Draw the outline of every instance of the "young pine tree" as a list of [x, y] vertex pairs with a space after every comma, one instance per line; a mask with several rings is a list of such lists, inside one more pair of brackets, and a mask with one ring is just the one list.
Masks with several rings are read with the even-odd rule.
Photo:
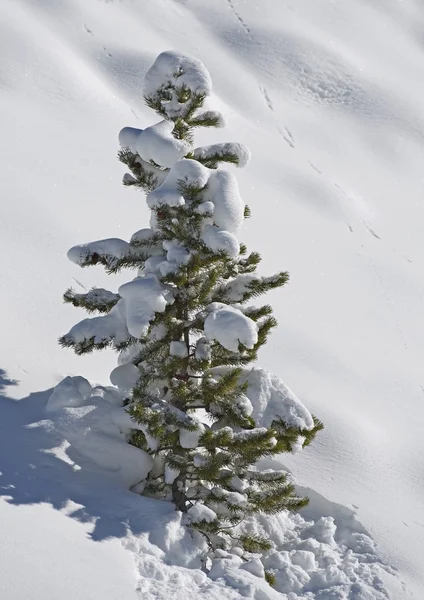
[[287, 472], [261, 468], [261, 459], [296, 450], [310, 443], [321, 425], [281, 382], [261, 369], [249, 367], [276, 324], [270, 305], [252, 306], [249, 301], [288, 282], [286, 271], [266, 278], [255, 273], [261, 257], [238, 242], [236, 234], [249, 212], [239, 194], [236, 178], [231, 171], [218, 169], [223, 162], [242, 167], [249, 161], [249, 152], [242, 144], [222, 143], [197, 148], [193, 146], [194, 131], [201, 127], [220, 127], [223, 119], [218, 112], [203, 109], [212, 87], [209, 75], [201, 61], [168, 51], [161, 54], [146, 75], [144, 89], [146, 103], [162, 120], [144, 130], [126, 128], [120, 132], [120, 159], [132, 173], [124, 175], [124, 184], [144, 190], [151, 213], [150, 226], [134, 233], [129, 243], [119, 239], [103, 240], [72, 248], [67, 256], [82, 267], [100, 264], [111, 274], [123, 269], [136, 270], [135, 278], [121, 286], [116, 294], [99, 288], [82, 295], [68, 289], [63, 299], [98, 315], [81, 321], [59, 340], [79, 354], [112, 346], [119, 351], [118, 367], [111, 373], [111, 380], [121, 391], [135, 428], [128, 442], [151, 454], [154, 464], [146, 479], [134, 488], [151, 497], [171, 500], [193, 528], [204, 534], [212, 550], [237, 545], [249, 553], [269, 547], [267, 541], [253, 536], [237, 534], [233, 527], [249, 515], [301, 509], [308, 500], [297, 496]]

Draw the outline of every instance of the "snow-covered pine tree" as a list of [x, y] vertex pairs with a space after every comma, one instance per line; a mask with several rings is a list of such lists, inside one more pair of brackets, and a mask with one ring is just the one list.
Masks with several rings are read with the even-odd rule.
[[217, 169], [222, 162], [245, 167], [250, 153], [242, 144], [222, 143], [194, 149], [193, 135], [197, 127], [221, 127], [224, 121], [218, 112], [203, 109], [211, 90], [211, 79], [202, 62], [178, 53], [163, 52], [144, 78], [145, 103], [160, 115], [161, 121], [143, 130], [124, 128], [120, 134], [120, 159], [132, 173], [124, 175], [124, 184], [147, 191], [147, 204], [151, 211], [150, 227], [137, 231], [128, 243], [120, 239], [108, 239], [72, 248], [67, 256], [81, 267], [102, 264], [110, 274], [125, 268], [137, 270], [136, 277], [120, 287], [117, 294], [99, 288], [82, 295], [70, 289], [65, 294], [64, 301], [100, 314], [76, 324], [59, 342], [80, 354], [111, 346], [120, 352], [117, 367], [111, 374], [111, 382], [120, 389], [135, 426], [128, 441], [153, 456], [153, 466], [146, 479], [135, 486], [136, 491], [154, 497], [172, 500], [190, 526], [205, 536], [212, 550], [238, 545], [249, 553], [269, 547], [266, 540], [231, 529], [248, 515], [301, 509], [308, 499], [297, 496], [288, 473], [262, 467], [261, 460], [308, 445], [322, 425], [279, 379], [258, 368], [248, 367], [276, 324], [270, 305], [252, 306], [249, 301], [288, 282], [286, 271], [266, 278], [255, 273], [261, 257], [238, 242], [236, 234], [249, 212], [240, 196], [235, 175], [230, 171]]

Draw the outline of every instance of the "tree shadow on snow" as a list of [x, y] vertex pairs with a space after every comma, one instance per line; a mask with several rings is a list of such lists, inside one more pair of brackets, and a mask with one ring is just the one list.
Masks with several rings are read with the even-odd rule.
[[71, 517], [81, 522], [92, 524], [91, 539], [99, 541], [111, 538], [123, 538], [130, 532], [137, 534], [146, 532], [152, 541], [161, 537], [152, 528], [152, 522], [157, 523], [157, 528], [164, 528], [173, 512], [172, 505], [136, 495], [120, 486], [112, 476], [98, 470], [78, 469], [65, 454], [67, 442], [52, 426], [45, 413], [46, 404], [52, 390], [33, 393], [19, 400], [8, 397], [6, 389], [19, 383], [8, 378], [4, 370], [0, 369], [0, 498], [13, 505], [30, 505], [46, 503], [58, 510], [64, 510]]

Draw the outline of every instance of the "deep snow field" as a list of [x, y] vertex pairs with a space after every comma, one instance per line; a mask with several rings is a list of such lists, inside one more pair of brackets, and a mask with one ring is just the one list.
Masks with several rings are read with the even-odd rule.
[[[2, 188], [0, 231], [1, 278], [0, 417], [0, 597], [10, 600], [132, 600], [222, 598], [353, 600], [424, 598], [424, 324], [423, 312], [424, 222], [424, 6], [421, 0], [3, 0], [0, 4], [0, 97]], [[242, 196], [253, 212], [240, 238], [262, 255], [261, 274], [290, 270], [290, 285], [268, 296], [280, 325], [262, 352], [259, 365], [279, 375], [326, 425], [314, 443], [298, 455], [281, 457], [312, 502], [301, 516], [262, 519], [257, 526], [271, 532], [288, 562], [280, 565], [279, 593], [248, 570], [244, 579], [234, 570], [209, 578], [196, 567], [195, 550], [172, 506], [127, 492], [118, 475], [82, 463], [44, 409], [53, 387], [67, 375], [82, 375], [95, 384], [106, 385], [117, 358], [112, 351], [81, 357], [59, 347], [56, 340], [85, 314], [62, 303], [62, 293], [70, 286], [82, 291], [95, 285], [116, 288], [130, 277], [125, 272], [110, 283], [101, 268], [82, 270], [67, 260], [66, 251], [76, 244], [109, 237], [128, 239], [135, 230], [147, 226], [148, 211], [142, 194], [121, 186], [124, 168], [116, 158], [118, 133], [123, 126], [144, 127], [158, 119], [143, 103], [141, 81], [157, 54], [172, 47], [202, 59], [213, 79], [215, 104], [226, 116], [227, 128], [199, 133], [196, 142], [241, 141], [253, 151], [250, 165], [237, 173]]]

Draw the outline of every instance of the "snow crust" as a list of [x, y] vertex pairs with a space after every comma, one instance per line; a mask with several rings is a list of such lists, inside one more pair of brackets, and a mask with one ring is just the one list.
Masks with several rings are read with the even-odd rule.
[[240, 343], [250, 349], [254, 347], [258, 339], [256, 323], [246, 316], [238, 309], [222, 303], [215, 302], [208, 306], [209, 313], [204, 322], [204, 331], [206, 336], [209, 341], [216, 340], [229, 351], [237, 352]]

